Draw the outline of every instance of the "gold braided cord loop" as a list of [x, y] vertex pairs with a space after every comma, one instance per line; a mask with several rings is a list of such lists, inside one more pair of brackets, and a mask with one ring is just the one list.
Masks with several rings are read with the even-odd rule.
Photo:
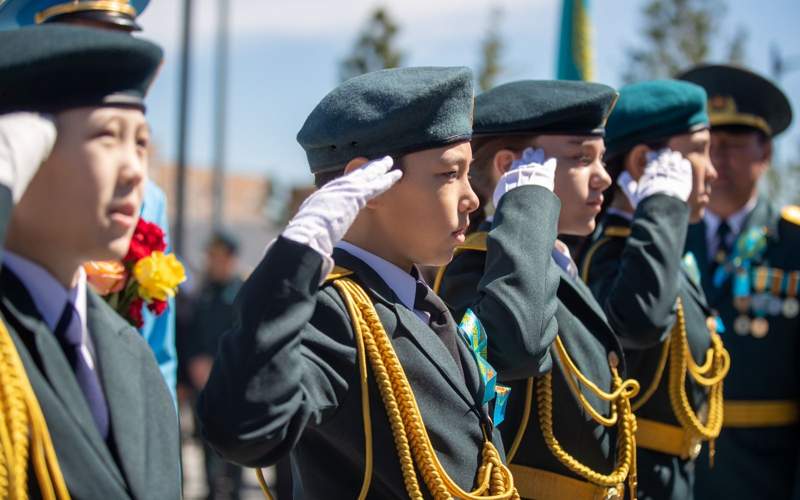
[[[694, 361], [689, 350], [683, 306], [680, 297], [677, 302], [677, 320], [670, 337], [669, 397], [676, 417], [680, 425], [699, 440], [710, 440], [709, 459], [712, 466], [715, 451], [714, 440], [719, 436], [723, 423], [724, 404], [723, 391], [723, 381], [730, 368], [730, 355], [723, 346], [720, 336], [714, 331], [710, 332], [712, 345], [707, 351], [706, 362], [700, 367]], [[685, 385], [687, 372], [694, 382], [708, 390], [708, 416], [704, 424], [690, 405]]]
[[70, 496], [63, 478], [44, 417], [15, 346], [4, 324], [0, 320], [0, 447], [0, 498], [12, 500], [26, 500], [28, 496], [27, 486], [29, 458], [32, 464], [42, 497], [46, 500], [68, 500]]
[[[486, 435], [482, 454], [482, 462], [477, 474], [478, 487], [472, 492], [465, 492], [449, 477], [439, 460], [428, 435], [412, 390], [397, 356], [370, 299], [364, 290], [352, 280], [344, 278], [333, 282], [348, 306], [357, 336], [361, 338], [390, 422], [407, 492], [412, 499], [423, 499], [417, 476], [417, 470], [434, 499], [441, 500], [455, 497], [470, 500], [486, 500], [519, 499], [510, 471], [502, 462], [499, 453]], [[367, 393], [366, 379], [362, 379], [362, 393]]]
[[[555, 346], [566, 378], [585, 410], [599, 423], [607, 427], [618, 425], [617, 458], [615, 469], [609, 474], [603, 474], [588, 467], [563, 449], [554, 434], [553, 427], [552, 371], [536, 380], [536, 392], [540, 427], [546, 444], [555, 457], [573, 473], [594, 484], [611, 489], [618, 493], [627, 479], [631, 496], [635, 500], [636, 490], [636, 446], [635, 441], [636, 419], [631, 408], [630, 399], [639, 392], [639, 384], [633, 379], [624, 380], [620, 377], [615, 363], [610, 363], [612, 378], [612, 392], [608, 393], [599, 388], [582, 374], [569, 356], [560, 338], [556, 337]], [[578, 383], [585, 386], [600, 398], [611, 403], [611, 417], [604, 417], [594, 409], [581, 393]]]

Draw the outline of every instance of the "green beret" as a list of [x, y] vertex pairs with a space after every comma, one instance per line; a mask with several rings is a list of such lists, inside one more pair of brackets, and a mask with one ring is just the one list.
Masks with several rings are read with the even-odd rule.
[[325, 96], [309, 115], [297, 136], [297, 140], [306, 152], [312, 174], [331, 171], [358, 157], [375, 158], [387, 155], [395, 156], [470, 140], [472, 132], [473, 92], [473, 76], [470, 69], [463, 67], [417, 67], [382, 70], [362, 75], [346, 81]]
[[52, 112], [75, 107], [105, 105], [125, 105], [143, 107], [143, 99], [162, 61], [162, 51], [156, 44], [122, 33], [92, 28], [54, 24], [47, 24], [0, 32], [0, 45], [4, 49], [0, 54], [0, 112], [21, 111], [33, 111]]
[[682, 134], [708, 127], [709, 121], [706, 109], [706, 92], [700, 87], [691, 83], [674, 80], [654, 80], [628, 85], [620, 89], [620, 96], [615, 108], [609, 118], [606, 128], [606, 157], [626, 152], [638, 144], [658, 141]]
[[788, 128], [792, 120], [792, 112], [790, 102], [783, 92], [773, 83], [757, 74], [741, 68], [724, 65], [703, 65], [690, 69], [677, 77], [682, 80], [690, 81], [703, 87], [708, 95], [708, 105], [711, 127], [726, 126], [742, 126], [760, 130], [769, 136], [776, 136]]
[[614, 89], [603, 84], [575, 81], [536, 80], [523, 80], [500, 85], [481, 94], [476, 98], [475, 109], [474, 134], [484, 136], [534, 133], [539, 134], [602, 135], [608, 115], [613, 107], [618, 95]]

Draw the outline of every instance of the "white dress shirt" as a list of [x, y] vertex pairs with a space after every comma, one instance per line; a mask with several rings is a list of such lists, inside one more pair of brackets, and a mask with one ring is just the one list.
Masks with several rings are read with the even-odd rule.
[[569, 250], [566, 244], [558, 240], [556, 240], [554, 247], [552, 251], [552, 256], [557, 265], [560, 267], [573, 279], [577, 278], [578, 272], [577, 267], [572, 258]]
[[[386, 260], [353, 244], [346, 241], [341, 241], [334, 246], [361, 260], [376, 272], [379, 276], [395, 294], [403, 305], [414, 312], [427, 326], [430, 322], [429, 314], [414, 308], [417, 283], [418, 279], [402, 269]], [[418, 280], [424, 282], [421, 275]]]
[[54, 332], [68, 301], [71, 302], [78, 314], [81, 331], [82, 345], [81, 351], [84, 358], [90, 368], [94, 369], [94, 349], [88, 332], [87, 317], [87, 280], [83, 267], [79, 268], [79, 273], [77, 285], [69, 290], [64, 288], [49, 272], [39, 265], [23, 257], [6, 250], [2, 259], [2, 264], [8, 269], [20, 280], [27, 290], [46, 325]]
[[[709, 261], [713, 260], [717, 252], [720, 247], [720, 243], [717, 232], [722, 220], [718, 215], [706, 209], [704, 216], [705, 228], [705, 235], [707, 247], [707, 257]], [[738, 211], [727, 218], [726, 221], [730, 229], [730, 231], [726, 238], [726, 245], [731, 248], [742, 230], [747, 217], [756, 206], [758, 200], [755, 196], [743, 207]]]

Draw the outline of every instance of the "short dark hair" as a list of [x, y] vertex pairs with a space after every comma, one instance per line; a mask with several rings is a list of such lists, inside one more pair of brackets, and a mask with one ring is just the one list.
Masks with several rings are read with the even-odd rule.
[[[329, 182], [344, 175], [345, 171], [346, 165], [339, 165], [327, 171], [314, 174], [314, 184], [317, 189], [322, 187]], [[394, 168], [404, 170], [406, 165], [405, 156], [393, 157], [395, 161]]]

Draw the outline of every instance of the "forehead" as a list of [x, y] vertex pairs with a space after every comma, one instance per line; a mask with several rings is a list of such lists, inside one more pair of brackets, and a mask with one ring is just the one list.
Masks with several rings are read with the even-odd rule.
[[604, 148], [604, 140], [602, 136], [586, 135], [544, 135], [539, 137], [539, 143], [546, 147], [561, 147], [565, 148], [570, 147], [593, 148]]
[[145, 115], [142, 110], [136, 107], [101, 106], [95, 107], [83, 107], [67, 109], [56, 114], [58, 121], [66, 123], [75, 124], [79, 122], [102, 122], [114, 119], [121, 120], [137, 125], [146, 123]]

